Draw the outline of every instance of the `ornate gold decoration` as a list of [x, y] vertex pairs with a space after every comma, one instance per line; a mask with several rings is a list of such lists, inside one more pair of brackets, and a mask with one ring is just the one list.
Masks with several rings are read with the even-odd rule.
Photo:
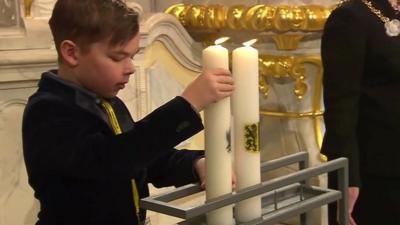
[[276, 14], [274, 20], [274, 26], [276, 30], [282, 32], [286, 32], [292, 29], [297, 30], [300, 28], [298, 20], [294, 20], [293, 14], [293, 9], [299, 9], [296, 7], [292, 7], [284, 5], [285, 6], [278, 6], [276, 10]]
[[225, 16], [227, 23], [227, 27], [233, 30], [238, 30], [245, 29], [246, 27], [246, 25], [244, 21], [242, 21], [246, 12], [246, 6], [242, 5], [238, 5], [236, 6], [230, 7], [227, 11], [226, 18]]
[[306, 17], [304, 26], [307, 31], [318, 31], [322, 30], [328, 17], [333, 9], [336, 7], [334, 6], [326, 8], [322, 6], [316, 5], [308, 5], [305, 9], [305, 17]]
[[[247, 31], [246, 38], [250, 36], [257, 38], [261, 41], [269, 39], [262, 36], [271, 36], [278, 50], [292, 50], [296, 49], [300, 41], [311, 32], [321, 31], [330, 13], [337, 6], [328, 7], [313, 5], [292, 6], [288, 5], [270, 6], [272, 5], [259, 4], [251, 6], [243, 5], [235, 5], [228, 7], [216, 4], [209, 5], [189, 4], [176, 4], [168, 8], [165, 12], [174, 16], [179, 20], [182, 25], [186, 27], [196, 40], [201, 42], [205, 45], [211, 41], [209, 36], [230, 36], [229, 32], [236, 31]], [[276, 34], [267, 34], [271, 31]], [[238, 38], [240, 39], [241, 34], [237, 34]]]
[[33, 1], [34, 0], [24, 0], [24, 7], [25, 17], [30, 17], [31, 15], [31, 8]]
[[186, 16], [186, 24], [187, 26], [196, 27], [204, 27], [205, 25], [205, 17], [206, 7], [201, 5], [193, 5], [189, 7]]
[[273, 39], [278, 50], [293, 50], [298, 48], [298, 46], [299, 42], [303, 39], [304, 35], [297, 34], [287, 35], [283, 35], [277, 34], [279, 35], [273, 35], [272, 38]]
[[270, 88], [264, 86], [268, 85], [267, 76], [271, 76], [275, 78], [291, 78], [295, 80], [295, 84], [294, 93], [298, 99], [302, 99], [306, 93], [308, 88], [306, 83], [304, 82], [305, 78], [304, 57], [286, 56], [281, 56], [261, 55], [259, 61], [260, 72], [261, 76], [260, 78], [263, 92], [264, 96], [268, 96], [268, 92], [264, 92]]
[[205, 17], [205, 26], [210, 28], [213, 29], [219, 29], [225, 27], [225, 22], [226, 9], [221, 5], [211, 5], [206, 8]]
[[274, 7], [263, 5], [256, 5], [247, 9], [244, 19], [242, 20], [245, 27], [250, 30], [259, 31], [269, 30], [272, 29], [273, 25], [273, 20], [275, 16], [276, 8]]
[[183, 4], [178, 4], [174, 5], [165, 10], [165, 12], [172, 15], [176, 17], [183, 26], [186, 26], [186, 16], [188, 8], [188, 7]]
[[189, 28], [219, 29], [226, 28], [234, 30], [271, 31], [275, 31], [279, 33], [290, 31], [301, 31], [305, 32], [322, 30], [325, 22], [333, 7], [326, 7], [314, 5], [288, 6], [290, 5], [271, 6], [260, 4], [251, 6], [241, 5], [235, 5], [227, 8], [221, 5], [203, 5], [181, 4], [176, 4], [168, 8], [165, 12], [175, 16], [185, 26]]
[[[301, 100], [307, 91], [307, 86], [304, 81], [306, 72], [305, 64], [309, 64], [314, 66], [318, 69], [314, 81], [314, 93], [312, 97], [312, 104], [313, 109], [312, 112], [284, 112], [262, 111], [259, 113], [264, 116], [268, 116], [290, 118], [300, 118], [309, 117], [313, 118], [314, 124], [315, 140], [318, 146], [321, 147], [323, 136], [321, 128], [321, 118], [323, 114], [321, 105], [322, 85], [322, 81], [323, 71], [321, 59], [319, 55], [289, 56], [283, 56], [261, 55], [260, 58], [260, 91], [266, 98], [268, 95], [269, 87], [267, 77], [294, 79], [295, 81], [295, 85], [294, 94]], [[326, 161], [327, 157], [320, 153], [319, 157], [320, 161]]]
[[259, 124], [257, 123], [253, 123], [255, 124], [245, 125], [244, 129], [244, 133], [245, 147], [246, 151], [255, 153], [259, 153], [260, 152], [259, 143]]
[[311, 117], [311, 118], [323, 116], [323, 111], [315, 112], [283, 112], [265, 111], [261, 111], [260, 114], [264, 116], [280, 117], [289, 118], [296, 118], [294, 119], [302, 118], [306, 118]]

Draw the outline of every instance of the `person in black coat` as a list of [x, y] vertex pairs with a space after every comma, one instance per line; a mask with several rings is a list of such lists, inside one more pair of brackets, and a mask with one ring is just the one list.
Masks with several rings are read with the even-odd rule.
[[23, 123], [23, 144], [24, 156], [30, 183], [40, 204], [38, 225], [141, 225], [145, 219], [145, 210], [140, 210], [139, 199], [149, 195], [147, 184], [152, 183], [157, 187], [174, 185], [179, 186], [200, 180], [204, 182], [204, 164], [203, 151], [178, 150], [173, 147], [201, 130], [203, 126], [198, 112], [211, 103], [231, 95], [233, 88], [233, 81], [228, 70], [218, 69], [203, 72], [185, 89], [183, 93], [157, 109], [138, 122], [134, 122], [124, 103], [115, 95], [125, 86], [134, 70], [132, 59], [139, 48], [138, 17], [134, 11], [128, 8], [122, 0], [61, 0], [56, 2], [49, 24], [52, 31], [59, 58], [59, 69], [43, 73], [37, 92], [30, 97], [24, 112]]
[[[369, 224], [380, 224], [385, 221], [390, 221], [389, 224], [400, 224], [400, 149], [398, 139], [400, 135], [400, 34], [400, 17], [398, 1], [380, 0], [351, 0], [343, 3], [331, 13], [327, 21], [322, 37], [321, 52], [324, 69], [324, 76], [323, 80], [325, 111], [324, 118], [326, 126], [326, 133], [323, 140], [322, 151], [330, 159], [346, 156], [349, 160], [349, 202], [350, 224], [364, 225]], [[334, 204], [329, 211], [330, 224], [336, 224], [336, 210]], [[336, 187], [335, 178], [333, 174], [329, 179], [329, 186]]]

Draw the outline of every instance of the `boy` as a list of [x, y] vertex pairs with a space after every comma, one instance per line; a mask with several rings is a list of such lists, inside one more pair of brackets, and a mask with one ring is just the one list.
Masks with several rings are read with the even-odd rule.
[[52, 16], [49, 22], [51, 28], [59, 58], [59, 70], [44, 73], [39, 83], [39, 89], [29, 100], [25, 110], [23, 121], [23, 133], [24, 155], [30, 182], [41, 205], [38, 224], [43, 225], [107, 225], [132, 225], [141, 224], [145, 219], [145, 212], [139, 209], [139, 199], [149, 195], [147, 183], [151, 182], [156, 186], [182, 185], [204, 179], [204, 161], [201, 151], [175, 150], [174, 146], [198, 132], [203, 128], [198, 112], [211, 103], [231, 95], [234, 86], [229, 71], [219, 69], [201, 73], [179, 96], [157, 109], [139, 122], [134, 122], [124, 104], [116, 95], [125, 85], [134, 71], [132, 60], [139, 47], [138, 21], [137, 14], [126, 6], [121, 0], [58, 0], [55, 5]]

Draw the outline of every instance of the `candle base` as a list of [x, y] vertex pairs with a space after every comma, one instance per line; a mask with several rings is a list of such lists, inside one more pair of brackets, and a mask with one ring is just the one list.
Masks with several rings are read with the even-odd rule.
[[241, 202], [236, 203], [235, 210], [235, 217], [238, 222], [241, 223], [247, 222], [260, 218], [262, 215], [261, 197], [257, 196]]
[[[344, 158], [335, 159], [318, 166], [307, 168], [307, 163], [308, 157], [307, 153], [301, 152], [264, 163], [261, 167], [261, 171], [268, 171], [286, 166], [295, 163], [299, 163], [300, 170], [281, 178], [277, 178], [271, 181], [265, 181], [242, 190], [233, 194], [228, 194], [202, 204], [185, 208], [172, 205], [171, 201], [195, 194], [203, 191], [198, 183], [185, 186], [159, 196], [145, 198], [141, 200], [141, 206], [146, 209], [185, 219], [185, 220], [178, 225], [207, 225], [206, 220], [206, 214], [216, 210], [218, 206], [222, 208], [260, 196], [262, 203], [262, 216], [248, 222], [242, 223], [237, 220], [235, 224], [232, 217], [232, 224], [241, 225], [250, 225], [273, 224], [285, 221], [288, 218], [299, 216], [307, 224], [310, 217], [309, 211], [339, 200], [344, 204], [339, 204], [339, 218], [340, 224], [348, 224], [348, 217], [347, 207], [348, 197], [347, 193], [348, 185], [347, 181], [348, 177], [348, 160]], [[325, 174], [336, 170], [338, 174], [337, 182], [342, 185], [336, 190], [309, 185], [309, 179], [319, 175]]]
[[[205, 217], [198, 217], [197, 219], [193, 219], [189, 221], [182, 222], [178, 224], [174, 224], [177, 225], [213, 225], [209, 223], [208, 224]], [[240, 224], [236, 223], [235, 219], [232, 218], [232, 222], [228, 224], [231, 225], [238, 225]]]
[[[208, 213], [207, 213], [206, 217], [207, 225], [230, 225], [234, 224], [233, 213], [232, 205], [227, 207], [221, 208]], [[233, 221], [228, 221], [231, 220]]]

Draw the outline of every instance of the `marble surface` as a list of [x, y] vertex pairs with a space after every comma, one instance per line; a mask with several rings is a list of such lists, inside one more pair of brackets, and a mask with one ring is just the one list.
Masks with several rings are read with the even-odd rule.
[[34, 0], [31, 7], [31, 16], [35, 18], [50, 18], [52, 11], [53, 8], [56, 1], [54, 0]]
[[41, 72], [55, 67], [57, 59], [54, 50], [48, 49], [43, 49], [39, 50], [24, 50], [0, 51], [0, 225], [33, 225], [37, 219], [37, 215], [39, 208], [39, 204], [33, 195], [33, 191], [29, 185], [27, 175], [23, 158], [21, 132], [22, 115], [27, 99], [37, 89], [37, 82], [40, 77]]
[[39, 204], [33, 197], [33, 192], [28, 183], [27, 176], [22, 154], [22, 146], [20, 135], [15, 135], [20, 133], [21, 129], [21, 123], [15, 121], [20, 121], [24, 107], [24, 101], [14, 99], [0, 105], [0, 136], [2, 141], [0, 143], [0, 217], [0, 225], [31, 225], [36, 219]]

